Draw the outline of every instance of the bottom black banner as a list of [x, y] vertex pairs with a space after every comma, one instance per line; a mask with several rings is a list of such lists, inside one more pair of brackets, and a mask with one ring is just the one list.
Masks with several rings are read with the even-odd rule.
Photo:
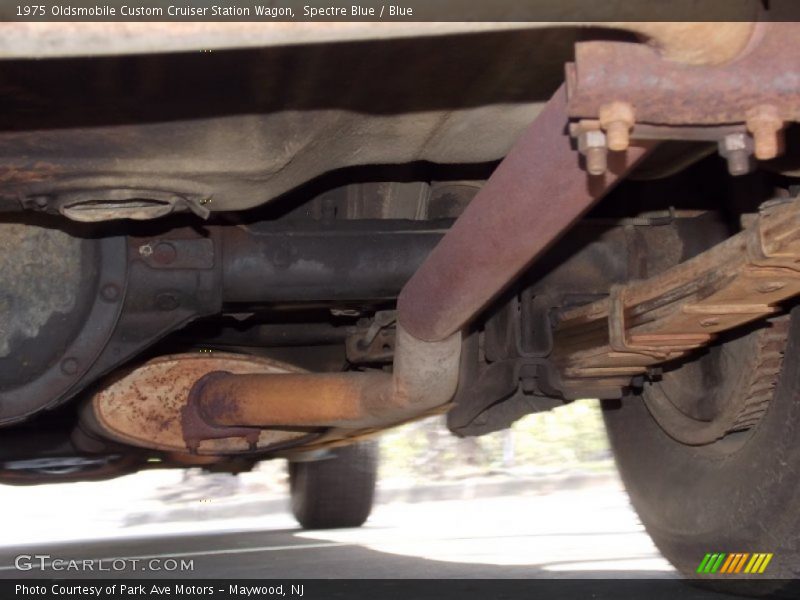
[[499, 580], [390, 579], [358, 580], [333, 579], [323, 580], [124, 580], [65, 580], [0, 580], [0, 598], [40, 598], [64, 600], [91, 598], [107, 599], [126, 598], [210, 598], [223, 599], [238, 598], [355, 599], [405, 600], [409, 599], [466, 600], [473, 599], [490, 600], [555, 598], [559, 599], [624, 600], [630, 599], [665, 600], [683, 599], [696, 600], [717, 600], [747, 596], [786, 598], [798, 598], [798, 582], [778, 580], [687, 581], [678, 579], [647, 580], [573, 579]]

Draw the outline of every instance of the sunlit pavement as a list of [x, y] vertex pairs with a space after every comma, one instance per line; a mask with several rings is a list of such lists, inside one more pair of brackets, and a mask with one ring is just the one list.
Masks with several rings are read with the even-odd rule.
[[[132, 575], [150, 577], [244, 577], [267, 578], [392, 577], [415, 578], [466, 577], [538, 578], [583, 577], [676, 578], [676, 573], [657, 551], [639, 523], [619, 483], [612, 479], [601, 485], [578, 490], [499, 497], [379, 505], [364, 528], [310, 532], [300, 530], [287, 512], [248, 517], [204, 520], [202, 504], [195, 520], [124, 527], [125, 501], [119, 485], [106, 488], [118, 497], [105, 499], [123, 503], [105, 514], [88, 502], [83, 506], [70, 506], [68, 495], [59, 499], [55, 485], [37, 489], [50, 492], [42, 500], [40, 515], [32, 505], [29, 517], [12, 519], [5, 530], [0, 551], [0, 577], [42, 577], [39, 570], [21, 572], [14, 567], [14, 557], [20, 554], [48, 554], [55, 558], [184, 558], [193, 560], [193, 571], [180, 573], [152, 572], [105, 573], [109, 576]], [[61, 571], [58, 576], [96, 576], [101, 574]], [[165, 510], [152, 502], [151, 510]], [[127, 510], [135, 510], [132, 501]]]
[[[600, 489], [563, 492], [549, 495], [434, 502], [417, 505], [391, 505], [381, 508], [366, 529], [322, 532], [301, 532], [297, 536], [309, 540], [325, 540], [359, 545], [383, 553], [462, 565], [466, 573], [471, 566], [490, 565], [536, 568], [536, 576], [560, 576], [605, 570], [624, 571], [630, 576], [674, 577], [674, 571], [659, 554], [628, 507], [627, 498], [619, 489]], [[523, 570], [508, 569], [509, 576], [527, 576]]]

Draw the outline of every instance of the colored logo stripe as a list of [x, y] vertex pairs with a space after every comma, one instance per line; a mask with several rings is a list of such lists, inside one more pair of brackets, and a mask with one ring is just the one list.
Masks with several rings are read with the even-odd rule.
[[697, 573], [708, 574], [737, 574], [741, 573], [750, 574], [763, 574], [775, 554], [769, 553], [707, 553], [696, 570]]
[[729, 554], [727, 558], [723, 564], [720, 572], [725, 573], [729, 572], [733, 564], [735, 564], [735, 560], [737, 555], [733, 554]]
[[767, 566], [773, 557], [773, 553], [760, 553], [758, 554], [754, 554], [744, 571], [746, 573], [760, 574], [764, 572]]
[[710, 560], [711, 556], [711, 554], [707, 553], [701, 562], [696, 571], [698, 573], [703, 573], [707, 572], [705, 570], [707, 565]]
[[725, 558], [726, 554], [724, 553], [708, 553], [704, 558], [697, 570], [697, 572], [706, 574], [711, 573], [716, 573]]
[[736, 573], [740, 572], [749, 556], [751, 556], [747, 553], [737, 553], [733, 555], [733, 559], [730, 564], [728, 568], [721, 571], [723, 573]]
[[744, 566], [747, 559], [749, 558], [750, 554], [748, 553], [744, 553], [736, 567], [735, 571], [732, 572], [739, 573], [741, 572]]

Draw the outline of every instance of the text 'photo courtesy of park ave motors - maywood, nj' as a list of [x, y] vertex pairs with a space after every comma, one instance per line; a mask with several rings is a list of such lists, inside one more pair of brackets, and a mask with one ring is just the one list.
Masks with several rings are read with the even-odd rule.
[[25, 584], [15, 584], [15, 596], [22, 597], [47, 596], [45, 595], [76, 597], [100, 597], [116, 595], [130, 597], [158, 597], [165, 596], [196, 597], [200, 596], [209, 597], [216, 593], [231, 596], [256, 597], [301, 597], [305, 595], [305, 585], [300, 583], [296, 584], [279, 584], [271, 585], [267, 582], [257, 585], [248, 585], [234, 584], [216, 585], [172, 584], [134, 584], [116, 583], [104, 585], [98, 584], [87, 585], [81, 584], [69, 584], [59, 583], [29, 585]]

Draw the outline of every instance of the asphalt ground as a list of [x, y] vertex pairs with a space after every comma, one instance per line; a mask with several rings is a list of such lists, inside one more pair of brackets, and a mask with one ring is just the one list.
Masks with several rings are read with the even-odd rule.
[[206, 501], [209, 518], [186, 519], [176, 524], [167, 517], [153, 519], [146, 526], [118, 527], [118, 535], [67, 541], [38, 541], [32, 544], [14, 544], [0, 547], [0, 578], [29, 579], [59, 578], [76, 579], [248, 579], [273, 580], [346, 579], [425, 579], [434, 580], [499, 579], [548, 580], [556, 589], [568, 579], [578, 596], [596, 597], [597, 580], [636, 580], [653, 583], [648, 599], [672, 598], [715, 599], [727, 597], [692, 587], [682, 580], [653, 545], [629, 505], [625, 492], [616, 481], [602, 478], [592, 485], [511, 495], [434, 500], [386, 502], [377, 506], [367, 524], [362, 528], [306, 532], [298, 528], [288, 512], [271, 507], [262, 516], [229, 514], [224, 520]]

